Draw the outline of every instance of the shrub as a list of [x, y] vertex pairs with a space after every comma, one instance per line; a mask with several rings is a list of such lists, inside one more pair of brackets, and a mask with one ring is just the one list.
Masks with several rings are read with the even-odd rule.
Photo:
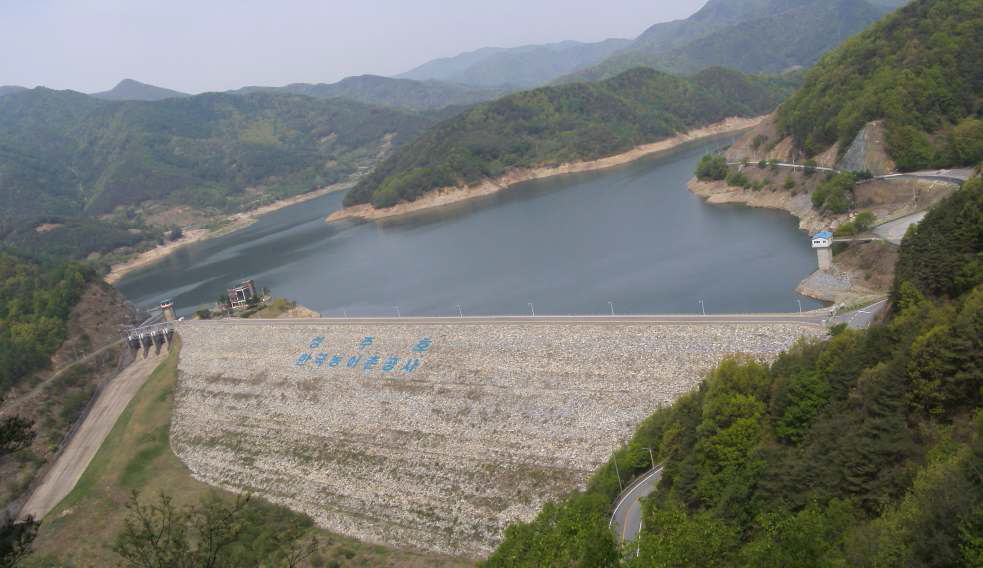
[[768, 166], [768, 162], [763, 159], [758, 162], [758, 168], [761, 169], [766, 169]]
[[702, 181], [717, 181], [724, 180], [727, 176], [728, 170], [725, 156], [708, 154], [702, 157], [697, 166], [695, 173], [698, 179]]
[[792, 190], [796, 187], [796, 183], [794, 179], [790, 176], [787, 176], [783, 185], [784, 189], [788, 190]]
[[749, 187], [750, 183], [746, 175], [739, 171], [735, 171], [727, 175], [726, 180], [727, 185], [731, 187], [740, 187], [744, 188]]
[[836, 175], [821, 184], [813, 193], [811, 198], [814, 207], [835, 214], [847, 213], [851, 207], [852, 192], [856, 184], [856, 177], [851, 173], [845, 172]]
[[816, 173], [817, 164], [814, 159], [810, 159], [805, 162], [804, 167], [804, 174], [808, 177], [810, 177]]

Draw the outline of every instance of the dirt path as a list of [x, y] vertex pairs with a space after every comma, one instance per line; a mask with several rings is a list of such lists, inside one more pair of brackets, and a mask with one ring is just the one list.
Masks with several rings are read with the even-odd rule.
[[15, 398], [4, 400], [4, 404], [0, 406], [0, 417], [4, 416], [9, 410], [21, 408], [26, 403], [40, 394], [44, 389], [65, 372], [74, 367], [84, 363], [112, 348], [122, 344], [122, 339], [106, 345], [60, 368], [35, 386], [29, 391]]
[[163, 359], [152, 354], [144, 359], [141, 354], [104, 389], [79, 429], [21, 510], [21, 518], [31, 515], [40, 520], [66, 496], [70, 493], [125, 408], [153, 370]]

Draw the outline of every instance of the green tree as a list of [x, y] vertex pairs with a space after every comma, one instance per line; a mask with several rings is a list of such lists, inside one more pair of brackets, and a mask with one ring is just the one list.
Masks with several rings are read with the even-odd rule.
[[126, 507], [131, 511], [113, 546], [113, 550], [120, 558], [124, 566], [164, 568], [176, 567], [199, 568], [280, 566], [293, 568], [299, 565], [316, 550], [316, 540], [304, 540], [309, 522], [292, 521], [276, 526], [276, 532], [257, 540], [259, 533], [266, 532], [266, 512], [256, 506], [250, 497], [238, 497], [230, 503], [214, 494], [205, 497], [201, 503], [180, 510], [175, 507], [170, 497], [162, 493], [153, 504], [141, 504], [135, 493]]
[[638, 545], [639, 554], [637, 559], [628, 561], [626, 565], [632, 568], [671, 568], [685, 566], [697, 566], [709, 568], [732, 566], [734, 556], [739, 544], [738, 536], [733, 527], [708, 513], [689, 515], [682, 508], [674, 507], [664, 510], [646, 505], [644, 525], [651, 528], [640, 537]]
[[728, 169], [726, 159], [724, 156], [717, 154], [709, 154], [702, 157], [697, 166], [695, 173], [698, 179], [702, 181], [716, 181], [723, 180], [727, 177]]

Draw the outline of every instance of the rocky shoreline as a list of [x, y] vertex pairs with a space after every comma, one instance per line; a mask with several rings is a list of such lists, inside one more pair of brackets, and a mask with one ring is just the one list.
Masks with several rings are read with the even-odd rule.
[[125, 262], [112, 265], [110, 271], [103, 279], [110, 284], [115, 284], [128, 274], [151, 265], [165, 258], [179, 249], [195, 243], [225, 235], [231, 232], [245, 228], [256, 222], [260, 216], [332, 193], [349, 189], [354, 185], [350, 181], [323, 188], [282, 200], [248, 211], [233, 214], [222, 218], [227, 223], [218, 229], [213, 230], [203, 229], [186, 229], [182, 238], [176, 241], [166, 243], [134, 256]]
[[[775, 209], [785, 211], [798, 218], [800, 229], [805, 232], [803, 238], [820, 231], [833, 228], [850, 219], [848, 215], [830, 215], [817, 211], [812, 205], [810, 193], [806, 191], [763, 190], [755, 191], [727, 186], [723, 181], [704, 182], [693, 178], [687, 184], [689, 191], [705, 200], [708, 204], [737, 204], [751, 207]], [[834, 261], [833, 270], [826, 272], [817, 270], [802, 280], [795, 290], [800, 294], [819, 300], [846, 305], [877, 300], [885, 295], [887, 289], [882, 285], [875, 285], [870, 281], [871, 271], [888, 270], [879, 276], [892, 276], [891, 268], [872, 268], [861, 263], [846, 261], [837, 255]], [[860, 244], [859, 247], [870, 247], [872, 244]], [[884, 279], [879, 277], [875, 282]]]
[[382, 220], [446, 206], [494, 194], [524, 182], [561, 175], [600, 170], [623, 165], [647, 156], [669, 151], [689, 142], [719, 135], [743, 131], [755, 127], [767, 117], [743, 118], [735, 117], [650, 144], [642, 145], [624, 153], [595, 160], [569, 163], [556, 166], [515, 170], [493, 180], [486, 180], [473, 186], [444, 188], [431, 192], [412, 202], [403, 202], [391, 207], [377, 209], [368, 204], [348, 207], [332, 213], [325, 221], [329, 223], [348, 219], [361, 220]]
[[829, 228], [834, 220], [830, 217], [822, 214], [813, 208], [810, 195], [804, 192], [796, 194], [786, 191], [763, 191], [755, 192], [727, 186], [726, 182], [720, 181], [704, 182], [694, 178], [687, 183], [688, 190], [711, 204], [738, 204], [750, 207], [775, 209], [787, 211], [799, 219], [799, 229], [811, 234]]

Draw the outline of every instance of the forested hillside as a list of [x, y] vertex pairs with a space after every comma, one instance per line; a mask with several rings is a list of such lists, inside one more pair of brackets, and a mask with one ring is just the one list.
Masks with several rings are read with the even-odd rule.
[[368, 203], [381, 208], [403, 201], [411, 201], [432, 190], [443, 187], [470, 184], [485, 178], [495, 178], [513, 168], [551, 165], [600, 158], [734, 116], [754, 116], [770, 111], [790, 89], [779, 81], [747, 77], [732, 71], [714, 68], [687, 79], [647, 69], [636, 69], [604, 82], [548, 87], [510, 95], [493, 102], [479, 105], [432, 128], [414, 142], [402, 148], [358, 184], [346, 197], [346, 205]]
[[72, 262], [40, 262], [14, 256], [0, 250], [0, 396], [30, 373], [48, 366], [52, 354], [65, 339], [66, 325], [71, 309], [81, 296], [85, 285], [93, 276], [91, 270]]
[[983, 0], [916, 0], [827, 55], [809, 73], [802, 89], [783, 105], [779, 113], [779, 125], [807, 155], [816, 155], [839, 141], [842, 153], [866, 123], [883, 118], [887, 129], [887, 145], [891, 156], [901, 170], [975, 164], [983, 158], [983, 54]]
[[561, 78], [561, 82], [605, 79], [639, 65], [681, 74], [694, 73], [711, 66], [722, 66], [748, 73], [777, 73], [798, 67], [813, 65], [821, 55], [847, 38], [861, 31], [891, 9], [862, 0], [711, 0], [697, 13], [685, 20], [656, 24], [640, 36], [633, 44], [596, 65]]
[[149, 199], [229, 211], [258, 196], [243, 191], [254, 187], [269, 195], [285, 197], [344, 180], [362, 166], [372, 165], [390, 133], [396, 146], [420, 132], [432, 120], [418, 114], [370, 106], [346, 100], [321, 100], [295, 95], [254, 94], [246, 96], [210, 94], [152, 102], [105, 102], [78, 93], [40, 88], [5, 96], [0, 107], [0, 197], [4, 214], [21, 216], [97, 214], [109, 212], [119, 205], [135, 204]]
[[419, 111], [434, 111], [453, 106], [469, 105], [494, 99], [509, 92], [507, 88], [471, 86], [443, 81], [429, 80], [423, 81], [393, 78], [370, 75], [352, 76], [331, 84], [318, 83], [314, 84], [302, 83], [292, 84], [281, 87], [264, 87], [250, 86], [229, 92], [233, 94], [246, 94], [259, 92], [296, 94], [320, 98], [345, 98], [368, 104]]
[[828, 341], [801, 344], [769, 366], [742, 360], [726, 361], [707, 377], [699, 390], [656, 412], [590, 481], [587, 489], [545, 509], [533, 523], [512, 526], [487, 566], [617, 566], [621, 556], [607, 523], [619, 489], [614, 461], [623, 476], [636, 476], [651, 467], [648, 447], [666, 468], [656, 493], [644, 502], [643, 530], [637, 545], [624, 552], [624, 565], [632, 566], [973, 567], [983, 565], [983, 232], [983, 178], [977, 177], [931, 212], [902, 245], [890, 320], [865, 332], [837, 330]]

